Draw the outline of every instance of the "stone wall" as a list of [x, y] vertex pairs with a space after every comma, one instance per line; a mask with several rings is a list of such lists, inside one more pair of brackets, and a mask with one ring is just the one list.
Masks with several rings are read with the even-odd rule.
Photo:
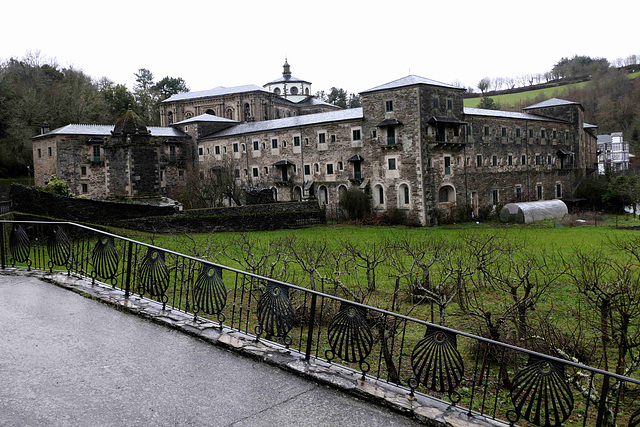
[[111, 224], [116, 221], [141, 217], [173, 215], [177, 210], [171, 206], [158, 206], [128, 203], [107, 202], [87, 199], [63, 197], [23, 186], [14, 184], [11, 188], [11, 196], [14, 211], [39, 215], [59, 219], [100, 224]]
[[254, 205], [184, 211], [171, 216], [140, 218], [115, 222], [114, 225], [124, 228], [156, 233], [193, 233], [235, 231], [252, 231], [297, 228], [308, 225], [321, 224], [326, 222], [324, 209], [320, 209], [315, 201], [304, 202], [278, 203], [263, 205]]
[[173, 206], [158, 206], [128, 203], [119, 203], [64, 197], [40, 191], [20, 185], [11, 186], [11, 196], [14, 204], [13, 211], [53, 218], [79, 222], [114, 226], [143, 231], [162, 233], [255, 230], [268, 230], [286, 228], [296, 228], [301, 226], [326, 222], [324, 210], [319, 208], [315, 201], [294, 203], [276, 203], [272, 204], [195, 210], [178, 212]]

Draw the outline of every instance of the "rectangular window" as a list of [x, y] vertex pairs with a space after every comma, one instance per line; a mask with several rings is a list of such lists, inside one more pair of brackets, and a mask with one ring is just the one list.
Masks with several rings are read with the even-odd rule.
[[319, 133], [318, 136], [318, 143], [321, 144], [327, 143], [326, 142], [326, 134], [324, 133]]
[[555, 139], [557, 139], [557, 131], [555, 130], [553, 130], [553, 134], [552, 138]]
[[498, 165], [497, 155], [493, 155], [492, 158], [492, 166], [497, 167], [495, 166], [499, 166]]
[[484, 126], [484, 136], [489, 136], [489, 126]]
[[562, 196], [562, 187], [561, 183], [557, 183], [556, 186], [556, 198], [561, 198]]
[[452, 99], [447, 99], [447, 110], [451, 111], [453, 108], [453, 104]]
[[539, 200], [543, 200], [543, 189], [542, 185], [538, 185], [536, 186], [537, 198]]
[[521, 157], [521, 165], [525, 166], [526, 164], [526, 155], [523, 154]]
[[373, 139], [377, 138], [377, 130], [373, 129], [375, 130], [372, 130], [372, 137]]
[[444, 171], [445, 175], [450, 175], [451, 173], [451, 159], [449, 156], [445, 156], [444, 159]]
[[569, 139], [569, 132], [567, 131], [565, 131], [565, 140], [568, 141]]
[[508, 166], [512, 166], [513, 164], [513, 157], [510, 153], [508, 156]]
[[259, 175], [259, 171], [258, 167], [253, 167], [252, 170], [252, 174], [254, 178], [257, 178]]
[[542, 164], [542, 160], [541, 155], [536, 155], [535, 157], [535, 161], [536, 165], [540, 165]]
[[[99, 162], [101, 161], [100, 150], [100, 146], [98, 145], [94, 145], [93, 148], [93, 161], [95, 162]], [[51, 147], [49, 147], [49, 156], [51, 156]]]
[[82, 184], [82, 193], [87, 193], [88, 191], [88, 184]]
[[334, 172], [333, 168], [333, 164], [330, 163], [326, 165], [327, 173], [327, 175], [332, 175]]
[[482, 167], [482, 155], [477, 155], [476, 160], [476, 165], [478, 168]]
[[522, 200], [522, 190], [521, 186], [516, 186], [516, 201], [519, 202]]
[[521, 137], [521, 130], [520, 128], [516, 128], [516, 137], [519, 138]]
[[545, 139], [546, 135], [546, 132], [543, 128], [541, 131], [541, 138], [544, 139]]
[[499, 194], [497, 189], [492, 189], [492, 204], [495, 206], [497, 206], [499, 202]]
[[239, 178], [240, 176], [240, 169], [236, 168], [235, 170], [234, 168], [234, 176], [235, 178]]
[[353, 141], [357, 141], [361, 140], [361, 130], [359, 129], [356, 129], [352, 130], [352, 137]]
[[198, 152], [200, 156], [203, 155], [203, 147], [198, 147]]
[[277, 138], [275, 138], [271, 140], [272, 148], [273, 149], [277, 149], [278, 147], [278, 142]]
[[389, 126], [387, 129], [387, 143], [388, 145], [392, 145], [395, 144], [395, 127], [393, 126]]
[[501, 130], [501, 135], [502, 137], [506, 137], [507, 135], [507, 131], [506, 127], [502, 127]]
[[433, 109], [438, 109], [439, 107], [439, 99], [436, 97], [434, 97], [433, 100]]
[[184, 178], [184, 172], [183, 170], [179, 170], [179, 179], [181, 182]]
[[549, 153], [547, 156], [547, 164], [550, 165], [552, 164], [552, 157]]
[[393, 102], [392, 100], [388, 100], [386, 101], [385, 102], [385, 112], [392, 112], [393, 110]]
[[216, 155], [220, 155], [220, 146], [215, 146], [214, 149], [214, 151]]
[[331, 142], [334, 143], [336, 142], [336, 135], [334, 134], [332, 134], [330, 138]]
[[41, 150], [39, 147], [37, 150], [37, 157], [40, 158], [41, 158]]
[[396, 159], [394, 158], [389, 158], [388, 161], [388, 169], [391, 170], [396, 170]]
[[[48, 147], [48, 154], [50, 158], [52, 155], [52, 147]], [[94, 149], [95, 151], [95, 146]]]
[[529, 138], [532, 139], [533, 137], [533, 129], [529, 129]]
[[258, 140], [254, 140], [253, 143], [253, 149], [254, 151], [258, 151], [259, 149], [259, 142]]
[[299, 147], [300, 145], [300, 136], [294, 136], [294, 147]]
[[86, 166], [82, 166], [81, 169], [81, 174], [82, 176], [86, 176], [87, 174], [87, 170]]
[[238, 143], [233, 143], [233, 151], [234, 153], [238, 153], [239, 149]]
[[309, 164], [305, 164], [304, 167], [304, 174], [307, 175], [311, 175], [311, 169]]

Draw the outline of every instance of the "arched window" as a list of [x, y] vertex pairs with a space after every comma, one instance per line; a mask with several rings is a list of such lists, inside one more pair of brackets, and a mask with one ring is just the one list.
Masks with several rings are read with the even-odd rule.
[[215, 115], [215, 113], [213, 109], [208, 109], [204, 112], [206, 113], [204, 114]]
[[320, 186], [319, 189], [319, 201], [320, 205], [326, 205], [328, 202], [328, 191], [326, 186]]
[[290, 91], [292, 95], [297, 95], [298, 93], [298, 88], [294, 86], [293, 88], [292, 86]]
[[191, 112], [187, 112], [185, 115], [185, 119], [189, 119], [193, 117], [193, 114]]
[[278, 194], [277, 189], [276, 187], [272, 187], [271, 190], [272, 190], [273, 198], [274, 201], [278, 201]]
[[294, 187], [293, 196], [294, 200], [297, 201], [301, 201], [302, 199], [302, 191], [300, 187], [299, 186], [295, 186], [297, 187]]
[[398, 188], [398, 202], [399, 206], [408, 206], [410, 203], [410, 192], [409, 188], [407, 184], [401, 184]]
[[233, 110], [232, 108], [228, 108], [225, 113], [225, 117], [228, 119], [233, 119]]
[[308, 86], [305, 90], [305, 95], [307, 95], [308, 97], [309, 93], [309, 89]]
[[338, 195], [339, 199], [337, 200], [341, 200], [343, 198], [347, 191], [347, 187], [344, 185], [340, 185], [338, 188]]
[[373, 196], [374, 206], [377, 205], [384, 206], [384, 190], [382, 185], [379, 184], [373, 187]]
[[167, 114], [168, 119], [168, 123], [169, 125], [173, 123], [173, 114], [170, 110]]
[[281, 92], [280, 88], [275, 88], [274, 90], [274, 94], [278, 95], [278, 97], [281, 93]]
[[440, 203], [453, 202], [455, 201], [455, 191], [453, 187], [448, 185], [445, 185], [439, 189], [438, 196], [438, 200]]
[[250, 107], [251, 106], [247, 103], [245, 103], [244, 106], [244, 120], [247, 121], [251, 118]]

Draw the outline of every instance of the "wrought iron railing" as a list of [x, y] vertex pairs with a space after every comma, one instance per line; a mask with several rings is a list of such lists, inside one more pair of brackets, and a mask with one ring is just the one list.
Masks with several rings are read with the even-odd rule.
[[12, 203], [9, 199], [8, 201], [0, 201], [0, 215], [2, 215], [11, 212], [12, 207]]
[[9, 267], [44, 270], [61, 270], [122, 289], [127, 297], [134, 293], [191, 314], [195, 320], [205, 318], [252, 336], [257, 340], [268, 340], [297, 352], [308, 361], [314, 358], [327, 360], [358, 372], [363, 377], [394, 384], [411, 396], [417, 393], [448, 399], [451, 404], [465, 409], [469, 415], [479, 414], [504, 421], [510, 424], [548, 426], [570, 423], [574, 425], [640, 425], [640, 406], [636, 400], [640, 381], [416, 319], [182, 254], [106, 232], [67, 222], [42, 222], [0, 221], [0, 260], [2, 269]]

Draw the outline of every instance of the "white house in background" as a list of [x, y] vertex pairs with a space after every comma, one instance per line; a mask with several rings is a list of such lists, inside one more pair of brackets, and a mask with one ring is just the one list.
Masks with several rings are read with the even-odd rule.
[[629, 169], [629, 144], [623, 140], [623, 132], [613, 132], [615, 133], [601, 135], [597, 135], [598, 165], [598, 174], [604, 174], [607, 167], [608, 167], [614, 172], [624, 171]]

